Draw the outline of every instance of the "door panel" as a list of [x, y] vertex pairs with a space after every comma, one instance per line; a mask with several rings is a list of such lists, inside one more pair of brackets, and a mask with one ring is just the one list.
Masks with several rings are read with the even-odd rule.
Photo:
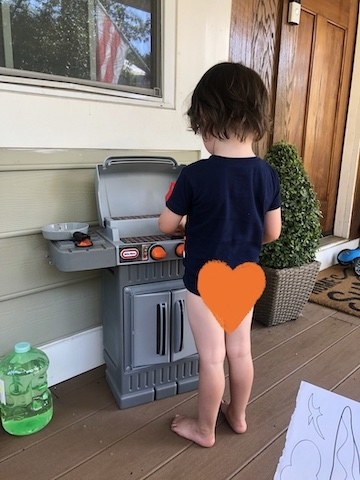
[[133, 366], [136, 367], [170, 362], [169, 347], [169, 322], [170, 292], [166, 292], [147, 293], [136, 294], [132, 297], [133, 309], [133, 316], [132, 320], [133, 324]]
[[346, 3], [339, 0], [303, 0], [301, 5], [302, 9], [300, 23], [297, 27], [286, 23], [287, 5], [284, 12], [279, 57], [279, 65], [274, 124], [274, 141], [284, 139], [296, 145], [304, 161], [304, 165], [320, 201], [323, 214], [322, 225], [324, 235], [332, 234], [333, 230], [341, 163], [343, 141], [352, 67], [358, 4], [358, 0], [350, 0]]
[[186, 357], [197, 353], [197, 351], [191, 329], [188, 320], [185, 301], [186, 288], [178, 290], [172, 291], [171, 325], [172, 333], [171, 337], [172, 355], [171, 360], [176, 361]]
[[269, 88], [271, 100], [271, 111], [273, 115], [273, 134], [266, 137], [256, 146], [260, 155], [264, 155], [272, 143], [281, 140], [285, 140], [295, 144], [304, 160], [305, 167], [320, 199], [324, 216], [322, 224], [324, 234], [333, 234], [333, 229], [342, 156], [345, 127], [352, 71], [359, 3], [359, 0], [302, 0], [300, 25], [292, 25], [287, 22], [289, 0], [272, 0], [268, 2], [260, 2], [256, 0], [232, 0], [232, 12], [229, 55], [231, 60], [242, 62], [258, 71]]
[[309, 106], [303, 148], [304, 165], [315, 188], [320, 202], [323, 215], [323, 229], [325, 233], [331, 233], [334, 219], [341, 162], [341, 152], [337, 147], [337, 128], [341, 127], [342, 133], [344, 125], [339, 125], [339, 111], [341, 96], [341, 86], [343, 71], [343, 57], [345, 34], [344, 30], [330, 23], [323, 17], [318, 17], [314, 31], [313, 60], [313, 66], [309, 82]]
[[131, 321], [131, 336], [128, 340], [131, 344], [131, 367], [139, 367], [177, 361], [197, 353], [195, 344], [188, 320], [185, 302], [186, 289], [184, 288], [182, 280], [167, 281], [126, 287], [124, 291], [124, 314]]
[[301, 5], [305, 8], [319, 15], [330, 19], [340, 25], [346, 26], [352, 13], [352, 4], [356, 3], [348, 0], [302, 0]]
[[[289, 72], [294, 72], [289, 78], [281, 78], [278, 87], [281, 91], [277, 90], [281, 97], [277, 102], [279, 110], [284, 116], [282, 120], [275, 122], [275, 134], [285, 139], [291, 138], [291, 142], [295, 144], [300, 152], [302, 151], [302, 143], [305, 136], [306, 124], [306, 120], [308, 112], [308, 90], [311, 67], [311, 57], [315, 19], [314, 15], [303, 12], [301, 14], [301, 22], [302, 28], [298, 32], [296, 44], [296, 59], [285, 58], [284, 64], [281, 64], [281, 71], [286, 75], [286, 69], [285, 62], [291, 62], [295, 65], [288, 64]], [[291, 48], [287, 55], [294, 57]]]
[[[268, 1], [250, 0], [232, 0], [232, 10], [229, 53], [230, 60], [240, 62], [256, 70], [262, 78], [270, 92], [270, 111], [274, 112], [274, 101], [273, 90], [277, 75], [277, 68], [279, 37], [279, 25], [281, 16], [283, 0], [272, 0]], [[261, 157], [265, 154], [272, 142], [272, 136], [269, 132], [262, 140], [254, 145], [255, 150]]]

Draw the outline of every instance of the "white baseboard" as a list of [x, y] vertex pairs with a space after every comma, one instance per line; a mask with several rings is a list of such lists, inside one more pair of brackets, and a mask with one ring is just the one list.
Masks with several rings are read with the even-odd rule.
[[52, 386], [64, 381], [104, 364], [103, 353], [103, 340], [102, 327], [98, 327], [67, 337], [39, 347], [42, 350], [48, 355], [50, 362], [48, 373], [48, 385]]
[[320, 247], [319, 251], [317, 252], [316, 259], [321, 262], [320, 270], [323, 270], [329, 267], [338, 263], [337, 256], [340, 251], [344, 249], [353, 249], [359, 246], [359, 239], [349, 241], [344, 239], [338, 239], [338, 240], [326, 245]]

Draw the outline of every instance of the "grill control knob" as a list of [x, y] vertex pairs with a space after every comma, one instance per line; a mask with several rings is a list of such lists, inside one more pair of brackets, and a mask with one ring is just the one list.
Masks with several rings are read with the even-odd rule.
[[161, 245], [157, 245], [153, 247], [150, 252], [150, 257], [155, 260], [159, 260], [163, 259], [167, 257], [167, 253], [163, 246], [159, 246]]
[[176, 246], [175, 251], [176, 255], [179, 257], [183, 257], [184, 253], [185, 246], [184, 243], [180, 243]]

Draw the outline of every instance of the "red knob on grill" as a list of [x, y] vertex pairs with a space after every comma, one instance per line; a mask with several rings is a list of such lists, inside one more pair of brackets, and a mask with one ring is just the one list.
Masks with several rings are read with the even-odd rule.
[[166, 258], [167, 254], [165, 249], [161, 246], [159, 245], [157, 245], [153, 247], [150, 252], [150, 257], [155, 260], [160, 260]]
[[185, 247], [184, 243], [180, 243], [176, 246], [175, 251], [176, 255], [179, 257], [183, 257]]

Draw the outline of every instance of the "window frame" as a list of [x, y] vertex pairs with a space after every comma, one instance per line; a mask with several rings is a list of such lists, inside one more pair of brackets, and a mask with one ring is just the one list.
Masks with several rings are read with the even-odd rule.
[[0, 67], [0, 91], [14, 91], [30, 93], [38, 93], [57, 96], [95, 100], [100, 100], [106, 102], [115, 102], [140, 105], [150, 105], [168, 108], [174, 108], [175, 96], [175, 62], [176, 40], [176, 2], [169, 0], [161, 0], [160, 25], [161, 56], [158, 67], [162, 70], [160, 82], [162, 86], [162, 96], [147, 95], [142, 88], [121, 86], [121, 91], [116, 86], [100, 84], [96, 85], [92, 81], [45, 74], [38, 72], [23, 71], [4, 67]]

